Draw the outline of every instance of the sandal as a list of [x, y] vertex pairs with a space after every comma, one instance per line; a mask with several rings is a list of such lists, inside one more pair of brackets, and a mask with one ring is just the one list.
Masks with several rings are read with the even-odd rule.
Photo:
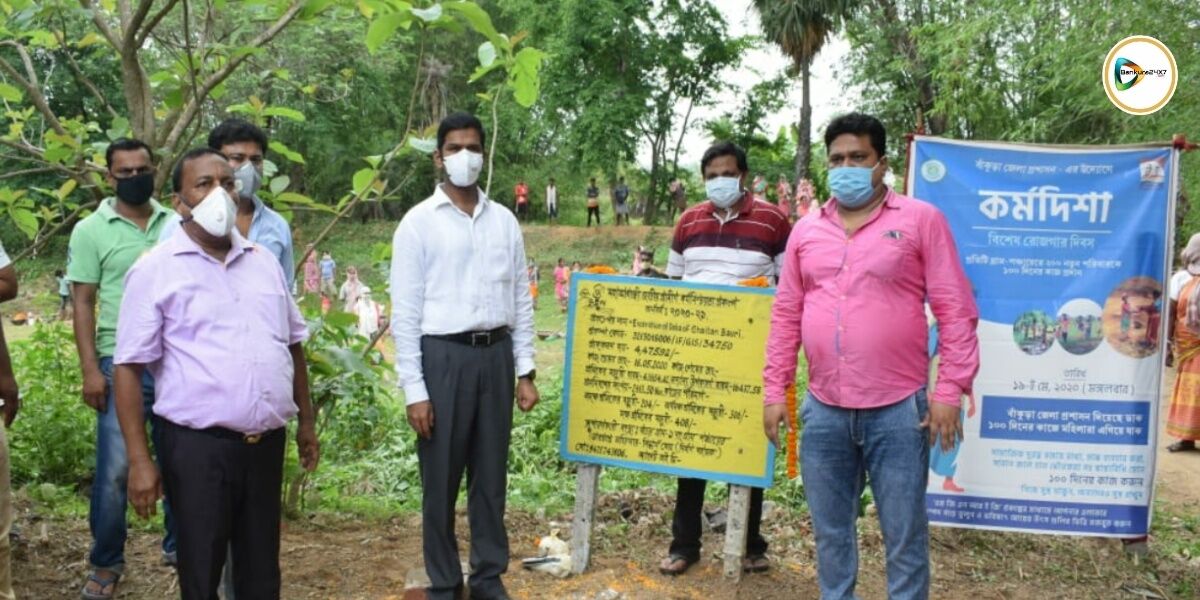
[[768, 558], [762, 554], [748, 556], [743, 559], [743, 572], [748, 573], [762, 573], [770, 570], [770, 562]]
[[678, 576], [686, 572], [697, 560], [678, 554], [672, 554], [660, 564], [659, 572], [665, 575]]
[[1196, 451], [1197, 449], [1195, 442], [1190, 440], [1182, 440], [1167, 446], [1167, 452], [1174, 453], [1188, 451]]
[[[121, 578], [121, 574], [117, 573], [112, 573], [111, 577], [101, 577], [97, 571], [93, 571], [88, 577], [86, 582], [80, 593], [82, 600], [111, 600], [116, 596], [117, 585]], [[99, 588], [99, 592], [93, 592], [88, 590], [87, 583], [95, 583]], [[110, 591], [105, 592], [106, 588]]]

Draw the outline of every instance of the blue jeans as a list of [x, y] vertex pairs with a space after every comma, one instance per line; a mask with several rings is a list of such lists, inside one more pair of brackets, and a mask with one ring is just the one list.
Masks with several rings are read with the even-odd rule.
[[[89, 522], [94, 543], [88, 560], [93, 568], [123, 572], [125, 562], [124, 549], [127, 536], [127, 508], [128, 458], [116, 411], [113, 387], [113, 362], [111, 357], [101, 357], [99, 363], [107, 385], [105, 412], [98, 413], [97, 425], [95, 478], [92, 489]], [[154, 398], [154, 380], [146, 371], [142, 379], [143, 407], [146, 418], [151, 421], [151, 438], [157, 451], [160, 432], [150, 417]], [[164, 497], [163, 510], [166, 532], [161, 548], [165, 555], [174, 555], [176, 551], [175, 528], [168, 503]]]
[[846, 409], [826, 405], [808, 393], [801, 408], [801, 443], [802, 479], [812, 519], [817, 549], [818, 581], [822, 600], [848, 600], [854, 598], [858, 561], [856, 526], [861, 494], [869, 475], [886, 550], [888, 597], [892, 600], [927, 599], [929, 594], [928, 523], [925, 504], [929, 459], [928, 435], [919, 425], [929, 410], [924, 389], [892, 405], [873, 409]]

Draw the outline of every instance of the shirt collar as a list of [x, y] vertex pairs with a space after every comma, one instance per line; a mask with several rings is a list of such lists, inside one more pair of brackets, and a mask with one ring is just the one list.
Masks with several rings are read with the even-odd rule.
[[258, 222], [265, 212], [265, 205], [261, 199], [255, 194], [252, 197], [254, 207], [254, 211], [252, 217], [252, 223]]
[[[899, 200], [899, 196], [894, 189], [888, 187], [882, 205], [887, 208], [894, 209], [898, 209], [901, 205]], [[837, 201], [835, 197], [830, 197], [826, 203], [821, 207], [822, 215], [828, 217], [836, 214], [837, 208]]]
[[[193, 254], [199, 254], [211, 258], [186, 232], [182, 226], [175, 231], [170, 240], [172, 255]], [[254, 244], [245, 239], [235, 227], [231, 234], [231, 248], [225, 260], [226, 265], [232, 263], [235, 258], [245, 253], [253, 251], [258, 247]]]
[[[115, 207], [117, 200], [114, 196], [103, 199], [95, 211], [107, 221], [112, 221], [118, 219], [129, 220], [116, 212]], [[152, 198], [148, 202], [152, 209], [152, 213], [149, 220], [148, 224], [153, 224], [161, 215], [165, 215], [168, 211], [156, 200]]]
[[[453, 205], [451, 198], [443, 191], [442, 185], [435, 186], [435, 191], [433, 196], [435, 209], [447, 205], [457, 210], [457, 207]], [[481, 215], [488, 205], [490, 201], [483, 190], [477, 188], [479, 202], [475, 212], [476, 216]]]
[[[755, 201], [753, 195], [750, 191], [746, 191], [744, 197], [739, 201], [743, 204], [734, 218], [742, 217], [752, 212]], [[708, 211], [716, 218], [724, 218], [726, 214], [726, 210], [718, 207], [709, 199]]]

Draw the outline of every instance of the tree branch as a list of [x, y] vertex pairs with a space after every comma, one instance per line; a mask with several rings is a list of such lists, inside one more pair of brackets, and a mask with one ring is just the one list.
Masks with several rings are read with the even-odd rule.
[[76, 210], [53, 227], [50, 231], [46, 232], [44, 227], [42, 231], [35, 235], [35, 242], [13, 257], [12, 262], [15, 263], [33, 254], [59, 233], [63, 228], [72, 223], [84, 212], [95, 208], [99, 203], [101, 199], [97, 199], [80, 205]]
[[38, 168], [34, 168], [14, 171], [10, 171], [0, 174], [0, 180], [22, 176], [58, 172], [54, 167], [40, 167]]
[[93, 22], [101, 33], [115, 50], [121, 51], [121, 40], [112, 30], [107, 22], [104, 18], [105, 11], [100, 10], [93, 4], [91, 0], [80, 0], [80, 6], [91, 13]]
[[136, 47], [141, 48], [148, 37], [158, 26], [163, 19], [177, 4], [179, 0], [168, 0], [165, 6], [152, 16], [135, 38], [135, 43]]
[[[67, 58], [68, 68], [71, 70], [77, 81], [88, 89], [114, 119], [119, 117], [119, 115], [106, 98], [94, 84], [83, 72], [81, 68], [72, 54], [69, 50], [64, 50], [63, 53]], [[65, 47], [65, 31], [61, 41]]]
[[0, 71], [3, 71], [19, 84], [29, 96], [31, 101], [54, 130], [61, 135], [68, 135], [42, 93], [30, 58], [23, 45], [11, 41], [0, 42], [0, 46], [10, 46], [16, 49], [24, 63], [28, 78], [24, 77], [6, 60], [0, 60]]
[[[194, 94], [171, 129], [157, 146], [174, 148], [187, 128], [197, 116], [201, 108], [201, 100], [207, 98], [212, 89], [218, 86], [234, 72], [247, 58], [248, 54], [242, 54], [225, 62], [223, 67], [207, 78], [198, 93]], [[268, 43], [282, 31], [299, 13], [304, 5], [303, 0], [294, 0], [286, 12], [270, 27], [261, 33], [246, 46], [257, 49]]]
[[132, 18], [132, 8], [130, 7], [129, 0], [117, 0], [117, 6], [119, 14], [119, 18], [123, 28], [131, 22]]
[[[132, 46], [139, 49], [140, 44], [135, 44], [137, 40], [141, 38], [139, 34], [143, 24], [153, 4], [153, 0], [142, 0], [124, 25], [123, 46]], [[124, 9], [127, 5], [123, 2], [122, 3]]]

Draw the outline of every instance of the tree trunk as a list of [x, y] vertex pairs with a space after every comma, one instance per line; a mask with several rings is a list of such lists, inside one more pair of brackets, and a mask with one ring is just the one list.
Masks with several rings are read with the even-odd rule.
[[656, 139], [652, 145], [652, 157], [651, 168], [649, 178], [649, 192], [643, 217], [643, 225], [654, 225], [657, 215], [657, 180], [659, 176], [660, 163], [659, 160], [659, 150], [660, 144]]
[[812, 109], [810, 98], [810, 79], [812, 57], [801, 63], [802, 87], [802, 103], [799, 126], [797, 147], [795, 159], [795, 182], [797, 186], [801, 180], [810, 178], [811, 149]]
[[152, 145], [156, 143], [156, 121], [153, 97], [146, 74], [138, 58], [138, 50], [134, 48], [121, 48], [123, 92], [130, 112], [130, 124], [133, 136]]

